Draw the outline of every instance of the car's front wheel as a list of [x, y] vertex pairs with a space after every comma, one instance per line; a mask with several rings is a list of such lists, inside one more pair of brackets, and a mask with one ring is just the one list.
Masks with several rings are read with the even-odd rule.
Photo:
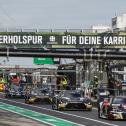
[[92, 108], [89, 108], [88, 111], [92, 111]]
[[58, 110], [58, 105], [53, 103], [52, 106], [53, 111], [54, 110]]
[[26, 104], [30, 104], [29, 98], [30, 97], [25, 95], [25, 102]]
[[25, 99], [25, 103], [27, 104], [31, 104], [30, 103], [29, 99]]
[[55, 109], [55, 104], [52, 104], [52, 109], [55, 110], [56, 108]]
[[98, 106], [98, 118], [101, 118], [100, 113], [100, 106]]
[[10, 95], [8, 91], [5, 91], [5, 98], [10, 98]]

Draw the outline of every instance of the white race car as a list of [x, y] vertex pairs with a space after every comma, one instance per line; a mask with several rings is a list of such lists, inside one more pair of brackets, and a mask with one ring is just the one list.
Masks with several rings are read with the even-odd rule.
[[98, 110], [98, 117], [100, 118], [104, 118], [112, 120], [126, 120], [126, 96], [116, 96], [114, 97], [106, 98], [101, 102], [99, 103]]

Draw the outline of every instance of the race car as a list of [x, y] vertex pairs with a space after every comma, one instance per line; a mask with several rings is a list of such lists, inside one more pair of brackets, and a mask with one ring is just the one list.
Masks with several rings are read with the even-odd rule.
[[5, 91], [4, 89], [5, 93], [5, 98], [9, 98], [12, 97], [10, 98], [15, 97], [23, 97], [24, 99], [25, 89], [26, 83], [24, 83], [21, 79], [21, 77], [19, 73], [13, 72], [9, 72], [11, 73], [8, 73], [7, 77], [8, 75], [8, 81], [5, 85]]
[[0, 92], [3, 92], [4, 90], [4, 83], [0, 83]]
[[51, 90], [46, 87], [40, 87], [36, 86], [31, 88], [26, 88], [25, 97], [25, 103], [29, 104], [38, 103], [51, 103], [52, 102], [51, 95]]
[[113, 120], [125, 120], [126, 118], [126, 96], [113, 96], [115, 97], [106, 98], [101, 102], [99, 103], [98, 110], [98, 116], [99, 118], [103, 118]]
[[6, 82], [4, 78], [0, 77], [0, 92], [3, 92], [4, 91]]
[[20, 97], [24, 98], [25, 92], [25, 85], [23, 84], [16, 85], [14, 84], [6, 84], [5, 87], [5, 98], [19, 97]]
[[66, 109], [70, 110], [71, 108], [71, 110], [78, 109], [83, 110], [87, 110], [91, 111], [92, 109], [92, 104], [91, 99], [90, 99], [86, 97], [84, 97], [83, 92], [78, 90], [64, 90], [62, 91], [58, 94], [53, 97], [52, 102], [52, 109], [59, 110], [68, 110]]

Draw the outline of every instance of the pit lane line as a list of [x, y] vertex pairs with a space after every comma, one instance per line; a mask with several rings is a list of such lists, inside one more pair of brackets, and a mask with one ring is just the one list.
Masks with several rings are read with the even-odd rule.
[[36, 112], [32, 110], [30, 110], [23, 108], [8, 104], [4, 103], [5, 102], [0, 102], [0, 108], [1, 108], [8, 111], [24, 116], [30, 118], [34, 120], [36, 120], [40, 122], [42, 122], [46, 124], [48, 124], [52, 126], [60, 126], [58, 125], [62, 126], [64, 125], [73, 126], [86, 126], [84, 125], [79, 124], [63, 119], [59, 118], [45, 114], [44, 114], [37, 112]]
[[[109, 123], [101, 121], [94, 119], [86, 117], [82, 116], [84, 117], [72, 114], [59, 111], [53, 110], [52, 109], [37, 107], [39, 106], [29, 105], [27, 103], [27, 105], [27, 106], [31, 106], [32, 107], [41, 109], [46, 110], [52, 111], [62, 114], [71, 116], [79, 118], [88, 120], [92, 121], [103, 124], [110, 126], [120, 126], [118, 125]], [[11, 100], [2, 98], [0, 98], [1, 100], [8, 101], [20, 104], [25, 105], [26, 105], [25, 103], [23, 103]]]

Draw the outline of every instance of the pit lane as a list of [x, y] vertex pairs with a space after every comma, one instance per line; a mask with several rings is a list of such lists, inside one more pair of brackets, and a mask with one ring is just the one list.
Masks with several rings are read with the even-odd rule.
[[24, 103], [24, 99], [20, 99], [16, 98], [12, 99], [5, 99], [3, 95], [4, 94], [0, 94], [0, 102], [2, 102], [13, 105], [17, 106], [38, 112], [50, 115], [60, 118], [64, 119], [80, 124], [87, 126], [126, 126], [125, 121], [113, 121], [101, 119], [98, 118], [97, 114], [97, 110], [98, 109], [94, 108], [93, 109], [91, 112], [87, 111], [58, 111], [52, 110], [51, 105], [43, 104], [38, 104], [28, 105]]

